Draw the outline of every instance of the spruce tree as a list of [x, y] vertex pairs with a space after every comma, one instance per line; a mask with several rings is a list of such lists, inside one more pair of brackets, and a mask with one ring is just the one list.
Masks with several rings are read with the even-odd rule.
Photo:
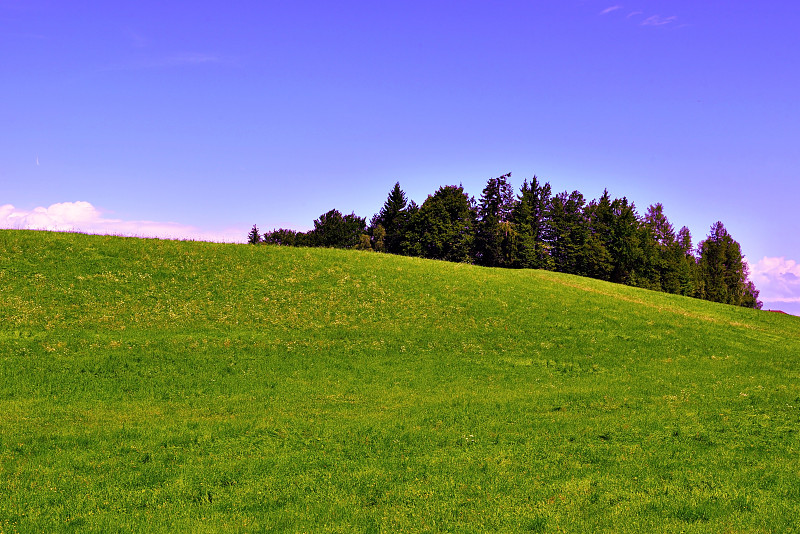
[[374, 231], [378, 226], [382, 227], [385, 233], [383, 237], [383, 250], [386, 252], [396, 254], [402, 253], [402, 243], [405, 227], [408, 222], [409, 215], [407, 211], [407, 199], [405, 194], [400, 187], [399, 182], [396, 182], [387, 199], [379, 213], [372, 218], [370, 225], [374, 239], [375, 235]]
[[612, 257], [613, 267], [611, 275], [611, 281], [636, 286], [637, 272], [641, 265], [642, 251], [640, 243], [639, 220], [634, 203], [628, 203], [627, 198], [616, 199], [611, 203], [613, 216], [608, 249]]
[[680, 293], [679, 271], [684, 263], [680, 250], [676, 245], [676, 238], [673, 225], [669, 221], [663, 211], [663, 205], [659, 203], [649, 206], [643, 222], [643, 249], [645, 249], [645, 262], [653, 288], [672, 293]]
[[695, 296], [696, 290], [699, 286], [698, 277], [697, 261], [694, 252], [690, 230], [684, 225], [679, 231], [676, 238], [676, 245], [678, 250], [684, 261], [683, 265], [680, 269], [680, 275], [681, 285], [679, 294], [686, 296]]
[[251, 230], [248, 235], [248, 243], [251, 244], [258, 244], [260, 241], [260, 234], [258, 229], [256, 225], [254, 224]]
[[529, 183], [526, 179], [523, 183], [512, 213], [511, 219], [515, 227], [517, 238], [514, 244], [513, 260], [513, 266], [521, 268], [552, 269], [552, 263], [547, 242], [547, 237], [549, 233], [548, 209], [551, 198], [551, 188], [549, 183], [540, 184], [535, 175]]
[[509, 182], [511, 173], [495, 178], [489, 179], [486, 186], [483, 190], [478, 207], [478, 219], [475, 243], [475, 255], [477, 263], [487, 266], [511, 266], [513, 259], [511, 255], [515, 232], [511, 219], [512, 212], [515, 204], [513, 189]]
[[550, 228], [549, 243], [554, 270], [571, 274], [586, 275], [585, 261], [586, 257], [586, 246], [589, 239], [589, 229], [583, 208], [585, 204], [584, 196], [577, 190], [570, 194], [565, 191], [551, 198], [549, 213]]
[[700, 296], [707, 300], [736, 305], [746, 305], [754, 307], [753, 301], [757, 301], [757, 297], [752, 297], [756, 287], [749, 287], [747, 279], [748, 271], [742, 255], [740, 245], [729, 235], [722, 222], [717, 221], [711, 228], [709, 237], [698, 245], [699, 256], [698, 263], [699, 276], [701, 284]]
[[614, 217], [611, 200], [606, 188], [599, 200], [594, 200], [584, 209], [589, 228], [590, 235], [587, 244], [587, 275], [598, 279], [609, 280], [613, 266], [613, 259], [609, 250], [609, 246]]

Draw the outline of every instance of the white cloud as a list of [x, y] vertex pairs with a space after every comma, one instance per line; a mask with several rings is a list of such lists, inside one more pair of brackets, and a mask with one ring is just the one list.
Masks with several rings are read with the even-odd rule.
[[800, 306], [800, 263], [794, 260], [783, 257], [764, 257], [755, 264], [750, 266], [751, 273], [750, 278], [760, 292], [759, 298], [765, 303], [764, 308], [779, 308], [781, 304], [792, 304]]
[[646, 26], [659, 26], [669, 24], [675, 22], [678, 18], [675, 16], [663, 17], [660, 15], [654, 15], [647, 18], [641, 22], [641, 25]]
[[20, 210], [10, 204], [0, 205], [0, 228], [82, 232], [87, 234], [118, 235], [141, 237], [157, 237], [167, 239], [186, 239], [223, 242], [241, 242], [246, 238], [247, 229], [240, 229], [221, 231], [205, 231], [192, 226], [173, 222], [165, 222], [115, 219], [104, 217], [100, 211], [87, 201], [57, 203], [47, 207], [38, 207], [32, 210]]
[[620, 9], [623, 7], [619, 5], [615, 5], [607, 8], [602, 11], [601, 11], [600, 15], [604, 15]]

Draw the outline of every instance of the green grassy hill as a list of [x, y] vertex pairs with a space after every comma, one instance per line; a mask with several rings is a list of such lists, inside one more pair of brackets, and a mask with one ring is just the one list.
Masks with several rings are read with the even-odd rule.
[[21, 231], [0, 231], [0, 532], [58, 531], [497, 532], [789, 532], [800, 518], [800, 318], [727, 306], [549, 272], [502, 270], [352, 251], [213, 244]]

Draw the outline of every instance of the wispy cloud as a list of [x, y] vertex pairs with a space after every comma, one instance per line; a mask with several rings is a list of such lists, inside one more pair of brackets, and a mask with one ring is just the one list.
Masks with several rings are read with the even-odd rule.
[[[649, 26], [653, 27], [669, 25], [678, 22], [678, 16], [663, 16], [659, 14], [653, 15], [648, 15], [643, 11], [639, 10], [629, 11], [625, 17], [627, 19], [634, 19], [639, 18], [638, 24], [642, 26]], [[607, 7], [597, 14], [601, 16], [607, 15], [624, 9], [624, 5], [616, 4]]]
[[214, 63], [219, 63], [223, 60], [218, 54], [198, 53], [183, 53], [166, 57], [162, 61], [163, 64], [168, 65], [194, 65]]
[[641, 23], [642, 26], [660, 26], [669, 24], [673, 23], [678, 20], [676, 16], [663, 17], [660, 15], [654, 15], [647, 18], [643, 21]]
[[623, 7], [620, 5], [615, 5], [613, 6], [608, 7], [599, 13], [601, 14], [599, 15], [605, 15], [620, 9]]
[[60, 231], [72, 231], [90, 234], [134, 236], [139, 237], [155, 237], [167, 239], [186, 239], [222, 242], [241, 242], [244, 238], [241, 229], [222, 231], [207, 231], [188, 225], [172, 222], [164, 222], [140, 220], [125, 220], [104, 217], [101, 211], [86, 201], [56, 203], [48, 207], [38, 207], [31, 210], [20, 210], [10, 204], [0, 205], [0, 228], [15, 229], [30, 229]]
[[755, 264], [750, 266], [751, 271], [750, 278], [760, 291], [760, 299], [765, 303], [764, 308], [780, 308], [782, 304], [794, 304], [800, 306], [800, 263], [794, 260], [783, 257], [764, 257]]

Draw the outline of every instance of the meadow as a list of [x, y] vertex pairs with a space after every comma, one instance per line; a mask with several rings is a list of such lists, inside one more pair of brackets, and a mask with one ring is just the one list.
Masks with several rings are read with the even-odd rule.
[[0, 532], [701, 532], [762, 533], [795, 531], [800, 520], [800, 318], [724, 305], [545, 271], [496, 269], [357, 251], [204, 243], [0, 229]]

